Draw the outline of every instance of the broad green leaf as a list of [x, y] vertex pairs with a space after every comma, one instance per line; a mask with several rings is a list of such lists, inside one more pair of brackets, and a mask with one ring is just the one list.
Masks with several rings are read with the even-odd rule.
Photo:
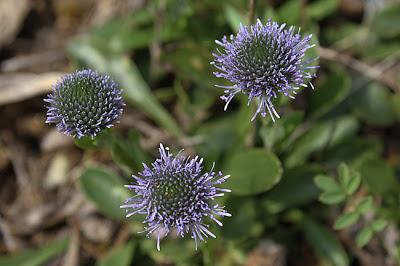
[[306, 8], [307, 16], [308, 16], [313, 19], [317, 20], [321, 20], [335, 12], [338, 6], [340, 1], [338, 0], [317, 0], [307, 5], [307, 10]]
[[335, 221], [334, 228], [337, 229], [343, 229], [348, 227], [356, 223], [360, 216], [361, 215], [357, 212], [347, 212], [349, 213], [345, 213], [338, 217], [339, 218]]
[[369, 159], [364, 161], [360, 166], [359, 170], [362, 178], [365, 183], [370, 191], [374, 193], [382, 195], [397, 188], [398, 184], [395, 175], [394, 170], [383, 160], [379, 158]]
[[226, 181], [226, 186], [230, 188], [233, 194], [240, 195], [251, 195], [264, 192], [270, 189], [280, 181], [282, 173], [282, 169], [280, 161], [274, 154], [262, 149], [255, 149], [235, 154], [229, 161], [225, 169], [225, 173], [228, 173], [232, 176]]
[[224, 9], [224, 12], [227, 20], [231, 28], [234, 32], [237, 32], [239, 30], [240, 24], [245, 25], [247, 24], [246, 21], [245, 17], [240, 14], [237, 10], [230, 5], [226, 5]]
[[336, 119], [323, 122], [316, 124], [307, 132], [298, 139], [295, 143], [290, 146], [290, 153], [286, 159], [286, 166], [293, 167], [305, 162], [311, 154], [322, 149], [330, 147], [355, 135], [359, 126], [357, 120], [349, 116], [345, 116]]
[[135, 242], [131, 241], [130, 242], [114, 249], [109, 252], [108, 253], [105, 258], [99, 261], [96, 265], [99, 266], [127, 266], [131, 265], [131, 261], [134, 254], [134, 252]]
[[375, 33], [383, 37], [394, 37], [400, 35], [400, 5], [398, 2], [397, 4], [387, 5], [384, 9], [377, 13], [371, 23], [371, 27], [374, 32]]
[[317, 199], [321, 191], [316, 186], [313, 178], [321, 169], [309, 166], [305, 166], [297, 167], [284, 172], [282, 179], [278, 184], [268, 192], [263, 201], [263, 205], [270, 213], [277, 213], [292, 207], [301, 206], [309, 203]]
[[137, 11], [125, 16], [117, 16], [101, 26], [96, 28], [90, 35], [91, 41], [99, 45], [103, 50], [115, 53], [125, 53], [137, 49], [145, 48], [151, 44], [155, 37], [157, 37], [159, 42], [164, 42], [174, 40], [182, 37], [183, 33], [181, 29], [165, 20], [161, 31], [156, 34], [154, 24], [154, 13], [145, 8]]
[[[277, 146], [277, 150], [281, 149], [285, 144], [284, 142], [293, 132], [300, 124], [302, 121], [304, 116], [304, 112], [300, 111], [296, 111], [298, 112], [293, 112], [286, 115], [279, 119], [271, 126], [272, 122], [263, 124], [260, 130], [260, 134], [265, 146], [269, 149], [272, 149], [272, 147]], [[276, 145], [280, 143], [281, 145]]]
[[218, 163], [221, 158], [231, 147], [235, 145], [235, 133], [231, 127], [235, 120], [234, 116], [230, 115], [225, 117], [219, 118], [202, 124], [202, 125], [194, 134], [200, 136], [204, 141], [200, 144], [195, 147], [200, 156], [207, 157], [205, 164], [211, 166], [213, 161], [214, 162]]
[[359, 165], [367, 158], [375, 157], [380, 155], [383, 150], [383, 142], [381, 138], [369, 136], [368, 137], [356, 136], [326, 151], [322, 155], [324, 163], [332, 167], [336, 166], [342, 162], [346, 162], [353, 169], [359, 169]]
[[357, 211], [362, 214], [366, 214], [369, 211], [373, 210], [373, 198], [371, 196], [367, 196], [369, 197], [364, 198], [358, 203], [357, 207]]
[[147, 25], [151, 25], [154, 18], [150, 10], [146, 9], [140, 9], [128, 15], [124, 16], [117, 16], [111, 19], [104, 24], [100, 26], [95, 28], [91, 33], [100, 39], [108, 41], [112, 39], [112, 37], [120, 31], [128, 29], [133, 29]]
[[285, 1], [283, 5], [277, 10], [277, 14], [279, 18], [279, 21], [283, 23], [287, 23], [289, 25], [297, 25], [299, 21], [300, 15], [301, 5], [301, 1], [295, 0], [288, 0], [290, 1]]
[[382, 219], [376, 219], [371, 222], [370, 226], [374, 232], [379, 232], [381, 231], [387, 226], [388, 222], [386, 220]]
[[360, 248], [364, 246], [370, 241], [373, 236], [373, 232], [371, 228], [367, 227], [365, 227], [359, 232], [356, 238], [356, 242], [358, 246]]
[[166, 128], [171, 133], [177, 136], [183, 135], [182, 134], [181, 130], [169, 113], [158, 102], [145, 81], [134, 64], [126, 57], [114, 57], [109, 62], [109, 74], [114, 77], [119, 81], [121, 86], [124, 90], [124, 98], [130, 103], [136, 105], [151, 116], [158, 124]]
[[66, 239], [59, 241], [45, 244], [34, 249], [27, 250], [25, 251], [7, 256], [0, 256], [0, 266], [40, 266], [45, 265], [51, 259], [61, 254], [68, 246], [68, 241], [69, 240]]
[[323, 226], [319, 224], [310, 217], [305, 217], [301, 223], [301, 227], [307, 240], [313, 248], [315, 252], [324, 262], [328, 263], [333, 266], [345, 266], [349, 265], [349, 259], [343, 247], [340, 242], [336, 239], [334, 234], [330, 230]]
[[333, 191], [331, 192], [325, 192], [320, 195], [319, 200], [324, 203], [326, 204], [330, 204], [331, 205], [340, 203], [344, 201], [346, 197], [345, 193], [341, 191]]
[[310, 110], [310, 116], [314, 118], [320, 117], [326, 114], [345, 99], [348, 94], [350, 90], [351, 84], [351, 80], [349, 74], [347, 70], [340, 66], [335, 65], [331, 70], [327, 76], [322, 76], [322, 78], [318, 80], [319, 84], [315, 84], [316, 89], [312, 92], [311, 97], [309, 102]]
[[332, 177], [324, 175], [317, 175], [315, 178], [315, 184], [321, 189], [327, 192], [334, 192], [341, 191], [341, 189], [336, 181]]
[[346, 191], [347, 195], [352, 195], [359, 187], [361, 183], [361, 175], [357, 172], [350, 176], [350, 179], [346, 185], [347, 186], [343, 189]]
[[387, 126], [393, 123], [396, 119], [396, 115], [394, 107], [391, 100], [392, 95], [387, 88], [373, 82], [371, 85], [358, 91], [357, 94], [352, 97], [353, 100], [352, 107], [357, 115], [362, 119], [368, 123], [373, 125], [382, 126]]
[[[217, 69], [212, 65], [210, 63], [213, 59], [212, 55], [209, 50], [195, 42], [182, 42], [177, 49], [168, 53], [163, 55], [162, 60], [172, 65], [175, 69], [175, 71], [179, 77], [190, 80], [196, 83], [200, 87], [197, 89], [206, 89], [213, 93], [220, 95], [223, 91], [223, 89], [214, 87], [216, 84], [220, 84], [224, 81], [211, 74]], [[217, 44], [215, 44], [215, 48], [217, 48]]]
[[120, 209], [120, 205], [122, 205], [126, 199], [132, 196], [125, 187], [120, 177], [106, 169], [98, 167], [90, 167], [83, 172], [79, 179], [79, 184], [82, 191], [88, 199], [94, 203], [98, 209], [100, 211], [111, 218], [123, 220], [125, 216], [124, 210]]
[[251, 198], [245, 197], [234, 196], [230, 196], [225, 205], [227, 210], [232, 213], [232, 217], [228, 217], [223, 220], [223, 227], [221, 228], [221, 232], [224, 237], [228, 239], [243, 239], [248, 238], [251, 234], [256, 221], [256, 214], [257, 212], [255, 202]]
[[140, 170], [142, 167], [142, 163], [147, 163], [149, 159], [146, 153], [142, 149], [139, 144], [139, 135], [136, 131], [132, 130], [128, 133], [128, 137], [126, 140], [121, 138], [122, 137], [115, 136], [112, 142], [111, 154], [114, 162], [115, 162], [123, 169], [124, 169], [127, 174], [131, 174], [135, 170]]
[[181, 136], [183, 134], [176, 122], [157, 100], [144, 80], [136, 67], [129, 58], [119, 55], [105, 55], [92, 44], [88, 38], [79, 38], [81, 39], [76, 39], [68, 46], [68, 50], [71, 55], [82, 64], [88, 67], [95, 69], [100, 72], [109, 74], [111, 76], [118, 82], [123, 90], [126, 101], [136, 106], [148, 114], [157, 122], [171, 133], [177, 136]]

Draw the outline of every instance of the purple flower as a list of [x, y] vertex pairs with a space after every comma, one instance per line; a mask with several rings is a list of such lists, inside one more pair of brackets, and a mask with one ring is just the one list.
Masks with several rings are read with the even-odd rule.
[[280, 25], [269, 20], [264, 26], [259, 19], [256, 24], [249, 27], [241, 25], [237, 36], [231, 35], [229, 40], [225, 35], [221, 41], [215, 41], [218, 45], [222, 46], [223, 51], [217, 50], [213, 55], [216, 59], [211, 63], [220, 71], [214, 72], [214, 76], [226, 79], [235, 84], [231, 86], [217, 86], [225, 89], [224, 95], [220, 98], [226, 102], [224, 110], [226, 110], [229, 103], [237, 93], [242, 92], [248, 96], [248, 105], [256, 97], [259, 102], [259, 106], [252, 119], [253, 121], [259, 112], [264, 117], [266, 117], [266, 109], [274, 122], [276, 117], [279, 118], [272, 101], [280, 93], [288, 97], [293, 98], [300, 86], [307, 87], [305, 79], [310, 79], [315, 76], [309, 70], [318, 66], [307, 66], [315, 59], [304, 60], [305, 51], [314, 46], [310, 44], [311, 35], [302, 38], [292, 25], [289, 29], [285, 29], [285, 24]]
[[47, 118], [46, 123], [55, 123], [60, 132], [78, 138], [85, 136], [89, 136], [93, 138], [104, 129], [112, 127], [114, 121], [118, 119], [122, 114], [124, 103], [122, 96], [122, 90], [119, 89], [118, 84], [113, 81], [109, 76], [100, 74], [91, 70], [84, 70], [65, 75], [53, 86], [53, 90], [44, 101], [48, 103], [47, 109]]
[[132, 175], [135, 180], [131, 185], [125, 185], [137, 194], [134, 197], [127, 199], [121, 208], [125, 208], [127, 213], [126, 218], [136, 214], [146, 214], [146, 219], [142, 222], [147, 224], [144, 231], [147, 232], [148, 237], [153, 234], [157, 237], [157, 249], [160, 250], [160, 238], [166, 237], [171, 230], [176, 230], [177, 236], [183, 237], [188, 233], [194, 240], [197, 248], [198, 241], [203, 241], [210, 236], [215, 238], [215, 236], [209, 229], [209, 225], [204, 222], [206, 216], [222, 227], [222, 223], [217, 219], [217, 216], [231, 216], [231, 214], [227, 213], [222, 206], [214, 203], [214, 199], [224, 195], [224, 192], [229, 192], [231, 190], [215, 187], [223, 182], [230, 176], [223, 176], [221, 172], [215, 173], [212, 169], [207, 173], [202, 173], [203, 167], [202, 165], [203, 159], [198, 157], [192, 158], [181, 155], [174, 156], [170, 153], [168, 148], [164, 148], [160, 143], [160, 157], [149, 167], [144, 163], [144, 169], [138, 176]]

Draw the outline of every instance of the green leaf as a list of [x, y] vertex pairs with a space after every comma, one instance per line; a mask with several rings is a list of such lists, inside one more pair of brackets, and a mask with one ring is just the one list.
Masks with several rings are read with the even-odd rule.
[[109, 74], [115, 78], [120, 82], [121, 86], [124, 90], [124, 98], [130, 103], [139, 107], [148, 114], [160, 125], [176, 136], [180, 136], [183, 134], [176, 122], [171, 116], [156, 99], [145, 81], [134, 64], [126, 57], [114, 57], [109, 62]]
[[99, 266], [127, 266], [131, 265], [131, 261], [134, 254], [135, 241], [131, 241], [130, 242], [112, 250], [107, 254], [105, 258], [99, 261], [96, 265]]
[[380, 155], [382, 153], [383, 147], [382, 139], [380, 138], [370, 136], [366, 137], [363, 137], [359, 135], [345, 141], [346, 142], [341, 143], [335, 147], [328, 150], [322, 154], [323, 158], [322, 157], [323, 162], [331, 167], [339, 164], [344, 161], [354, 169], [359, 169], [359, 165], [367, 158], [375, 157]]
[[395, 109], [392, 103], [391, 99], [392, 95], [387, 88], [375, 83], [373, 83], [366, 88], [362, 88], [357, 94], [352, 97], [353, 103], [351, 105], [357, 115], [366, 122], [373, 125], [382, 126], [387, 126], [392, 124], [396, 120], [396, 116]]
[[309, 17], [316, 20], [321, 20], [335, 12], [339, 4], [339, 0], [317, 0], [307, 5], [307, 7], [306, 12]]
[[7, 256], [0, 256], [0, 266], [39, 266], [44, 265], [51, 259], [62, 253], [68, 246], [68, 241], [69, 240], [65, 239], [60, 241], [49, 243], [41, 246], [34, 249], [23, 251], [19, 253]]
[[79, 148], [84, 149], [96, 149], [100, 148], [104, 146], [108, 143], [110, 136], [110, 130], [112, 129], [104, 129], [104, 130], [100, 132], [97, 136], [93, 138], [89, 136], [84, 136], [80, 138], [76, 138], [74, 139], [75, 143]]
[[370, 241], [373, 236], [373, 231], [368, 227], [364, 228], [358, 233], [358, 234], [356, 238], [356, 242], [358, 247], [360, 247], [360, 248], [364, 246]]
[[286, 159], [286, 166], [293, 167], [301, 164], [305, 162], [311, 154], [322, 149], [331, 147], [338, 143], [355, 135], [358, 129], [359, 125], [355, 118], [349, 116], [345, 116], [336, 119], [323, 122], [316, 124], [307, 132], [298, 139], [295, 143], [290, 146], [290, 153]]
[[340, 242], [336, 239], [334, 234], [330, 230], [311, 219], [311, 217], [306, 217], [302, 220], [301, 224], [305, 237], [312, 247], [317, 255], [324, 261], [332, 265], [337, 266], [345, 266], [349, 265], [349, 259], [343, 247]]
[[251, 234], [251, 233], [256, 221], [256, 207], [255, 203], [251, 198], [247, 198], [236, 196], [230, 196], [225, 205], [229, 212], [236, 214], [223, 220], [223, 226], [221, 230], [223, 236], [228, 239], [241, 239], [248, 238]]
[[301, 1], [295, 0], [288, 0], [290, 1], [285, 1], [283, 5], [277, 10], [277, 14], [279, 18], [279, 21], [283, 23], [287, 23], [289, 25], [294, 25], [298, 24], [300, 16], [301, 5]]
[[371, 227], [373, 231], [377, 233], [381, 231], [387, 226], [388, 222], [386, 220], [382, 219], [376, 219], [371, 222], [370, 227]]
[[239, 29], [240, 24], [247, 25], [245, 17], [240, 14], [237, 10], [230, 5], [226, 5], [224, 9], [224, 12], [227, 20], [231, 28], [234, 32], [237, 32]]
[[388, 192], [395, 190], [399, 186], [395, 176], [394, 170], [383, 160], [379, 158], [371, 158], [373, 159], [368, 159], [363, 162], [360, 166], [360, 173], [363, 180], [367, 186], [370, 191], [377, 194], [383, 195]]
[[78, 139], [79, 138], [76, 138], [74, 139], [76, 146], [77, 146], [82, 149], [93, 149], [97, 148], [97, 144], [96, 140], [91, 138], [92, 137], [85, 136]]
[[127, 198], [131, 197], [129, 191], [125, 188], [121, 178], [113, 173], [103, 168], [97, 167], [92, 167], [85, 170], [79, 178], [79, 184], [82, 191], [88, 199], [95, 204], [99, 211], [108, 216], [115, 219], [123, 220], [125, 216], [125, 212], [120, 207]]
[[183, 134], [176, 122], [157, 100], [144, 80], [136, 67], [129, 58], [117, 54], [111, 55], [105, 55], [92, 44], [88, 38], [81, 38], [73, 41], [68, 47], [69, 53], [82, 64], [103, 73], [107, 73], [115, 79], [120, 85], [123, 90], [126, 101], [138, 107], [149, 115], [158, 123], [176, 136], [180, 136]]
[[[205, 140], [201, 144], [196, 146], [196, 152], [197, 150], [200, 156], [207, 157], [205, 164], [214, 162], [218, 162], [221, 158], [229, 149], [235, 145], [235, 133], [231, 127], [235, 120], [235, 116], [230, 115], [224, 117], [213, 120], [202, 124], [202, 125], [194, 134], [200, 136]], [[211, 163], [209, 166], [211, 167]]]
[[115, 17], [103, 25], [92, 31], [90, 35], [91, 41], [99, 45], [105, 51], [116, 53], [126, 53], [136, 49], [143, 49], [150, 45], [155, 38], [161, 43], [168, 41], [179, 39], [183, 34], [181, 28], [165, 19], [163, 20], [162, 31], [156, 33], [154, 25], [154, 12], [152, 12], [148, 9], [144, 8], [127, 15]]
[[304, 116], [304, 112], [300, 111], [296, 111], [298, 112], [293, 112], [286, 115], [280, 119], [277, 120], [272, 127], [270, 123], [264, 123], [260, 129], [260, 136], [261, 136], [265, 146], [270, 149], [276, 145], [278, 151], [285, 145], [285, 141], [293, 132], [300, 124], [302, 121]]
[[224, 173], [228, 173], [232, 176], [226, 181], [226, 186], [232, 189], [232, 194], [243, 195], [251, 195], [264, 192], [270, 189], [280, 181], [282, 173], [282, 169], [280, 161], [274, 154], [262, 149], [254, 149], [235, 154], [228, 163]]
[[339, 181], [343, 188], [347, 187], [349, 182], [350, 182], [350, 170], [346, 164], [345, 163], [341, 163], [338, 167], [338, 175]]
[[307, 204], [317, 199], [321, 191], [316, 186], [313, 178], [317, 173], [321, 171], [318, 167], [305, 166], [297, 167], [284, 172], [282, 179], [275, 187], [268, 192], [263, 201], [263, 205], [270, 213], [277, 213], [289, 208]]
[[343, 229], [352, 225], [359, 219], [360, 215], [358, 212], [347, 212], [349, 213], [345, 213], [340, 216], [339, 216], [334, 225], [334, 228], [337, 229]]
[[211, 74], [215, 71], [215, 67], [210, 64], [213, 58], [209, 50], [204, 47], [196, 42], [188, 42], [181, 42], [175, 50], [163, 55], [162, 60], [167, 62], [171, 64], [175, 69], [175, 71], [179, 77], [194, 81], [199, 87], [198, 89], [206, 89], [211, 92], [219, 95], [221, 91], [215, 87], [215, 84], [221, 84], [221, 79], [217, 78]]
[[359, 173], [357, 172], [351, 176], [349, 181], [345, 188], [344, 188], [347, 194], [348, 195], [352, 195], [359, 187], [361, 183], [361, 177]]
[[384, 9], [377, 13], [371, 23], [371, 27], [373, 32], [383, 37], [394, 37], [400, 35], [400, 5], [398, 2], [397, 4], [387, 5]]
[[321, 82], [315, 85], [316, 88], [311, 95], [309, 104], [310, 108], [310, 116], [315, 119], [316, 118], [321, 117], [329, 112], [346, 98], [350, 90], [351, 84], [351, 80], [348, 71], [344, 68], [340, 66], [336, 66], [332, 67], [330, 72], [328, 76], [323, 76], [321, 81], [319, 80], [317, 81]]
[[127, 174], [131, 174], [135, 170], [140, 170], [142, 167], [142, 163], [146, 163], [149, 159], [146, 153], [142, 149], [139, 144], [139, 135], [135, 130], [131, 130], [128, 134], [128, 139], [123, 139], [119, 137], [114, 137], [112, 145], [111, 154], [114, 162], [115, 162], [123, 169], [124, 169]]
[[336, 192], [341, 191], [341, 189], [338, 184], [332, 177], [324, 175], [317, 175], [315, 178], [315, 183], [318, 187], [327, 192]]
[[331, 205], [340, 203], [345, 200], [346, 196], [343, 191], [334, 191], [330, 192], [326, 192], [321, 194], [319, 198], [320, 201], [326, 204], [330, 204]]
[[358, 203], [357, 207], [357, 211], [362, 214], [366, 214], [369, 211], [373, 210], [373, 198], [371, 196], [367, 196], [369, 197], [364, 198]]

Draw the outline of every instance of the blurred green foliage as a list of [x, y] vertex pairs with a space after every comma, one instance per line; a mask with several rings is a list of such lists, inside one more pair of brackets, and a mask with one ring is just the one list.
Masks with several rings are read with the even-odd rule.
[[[360, 247], [364, 246], [390, 223], [398, 227], [400, 216], [396, 214], [400, 200], [400, 187], [398, 183], [399, 150], [391, 150], [396, 160], [389, 162], [382, 150], [390, 143], [398, 142], [400, 135], [395, 130], [400, 118], [400, 97], [383, 84], [374, 82], [338, 60], [326, 60], [321, 54], [317, 78], [313, 82], [315, 90], [304, 90], [293, 102], [283, 99], [276, 103], [283, 117], [273, 124], [268, 117], [250, 122], [254, 106], [250, 105], [242, 98], [233, 102], [227, 112], [223, 112], [222, 91], [213, 85], [225, 83], [212, 75], [211, 52], [218, 47], [213, 41], [235, 32], [240, 24], [247, 24], [247, 1], [212, 1], [168, 0], [163, 8], [160, 1], [151, 1], [146, 8], [114, 19], [69, 43], [68, 52], [78, 67], [90, 67], [109, 74], [121, 84], [129, 108], [145, 114], [173, 137], [200, 137], [201, 142], [194, 145], [194, 151], [204, 157], [208, 168], [216, 161], [216, 169], [221, 169], [232, 177], [225, 185], [234, 191], [225, 198], [225, 204], [232, 217], [224, 219], [224, 228], [215, 228], [217, 239], [211, 239], [196, 251], [191, 241], [176, 239], [162, 240], [161, 252], [156, 251], [154, 241], [132, 232], [134, 241], [110, 252], [98, 265], [152, 265], [156, 263], [171, 263], [177, 265], [242, 265], [248, 253], [263, 239], [272, 239], [285, 244], [290, 265], [303, 265], [295, 255], [302, 251], [300, 245], [308, 245], [319, 260], [327, 265], [351, 266], [355, 254], [343, 245], [335, 231], [359, 224], [354, 242]], [[395, 60], [400, 58], [400, 4], [388, 5], [374, 14], [371, 20], [363, 19], [361, 14], [358, 21], [350, 18], [339, 8], [341, 0], [327, 0], [303, 1], [289, 0], [285, 1], [256, 1], [256, 16], [264, 21], [269, 18], [302, 27], [302, 33], [313, 32], [315, 42], [355, 57], [369, 65], [377, 64], [384, 60]], [[84, 171], [79, 180], [81, 190], [105, 216], [127, 222], [118, 206], [131, 194], [121, 184], [129, 182], [101, 167], [93, 167]], [[115, 161], [127, 175], [140, 171], [141, 162], [150, 162], [152, 157], [140, 148], [138, 132], [131, 131], [127, 137], [115, 136], [109, 148]], [[44, 256], [39, 251], [31, 256], [41, 261], [57, 254], [55, 246], [50, 246]], [[159, 58], [155, 58], [150, 45], [157, 45], [162, 49]], [[25, 253], [11, 259], [22, 266]], [[334, 219], [327, 213], [332, 209], [337, 211]], [[178, 117], [188, 121], [184, 126], [178, 122]]]

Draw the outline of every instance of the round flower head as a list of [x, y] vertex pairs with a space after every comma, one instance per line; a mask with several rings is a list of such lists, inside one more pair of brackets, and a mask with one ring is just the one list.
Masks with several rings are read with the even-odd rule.
[[177, 236], [184, 237], [187, 233], [195, 240], [196, 246], [196, 250], [198, 241], [203, 241], [210, 236], [215, 238], [215, 235], [209, 231], [209, 225], [205, 224], [204, 218], [208, 217], [222, 227], [222, 223], [215, 217], [220, 216], [232, 216], [224, 210], [224, 208], [213, 202], [216, 197], [224, 196], [224, 192], [230, 192], [230, 190], [215, 187], [223, 182], [230, 176], [223, 176], [221, 172], [215, 173], [211, 168], [210, 172], [203, 173], [202, 159], [197, 156], [192, 158], [181, 155], [174, 156], [170, 153], [168, 148], [164, 148], [160, 143], [160, 157], [149, 167], [144, 163], [144, 169], [138, 176], [132, 175], [135, 180], [131, 185], [125, 185], [137, 194], [134, 197], [127, 199], [125, 204], [120, 207], [126, 209], [127, 217], [137, 213], [147, 215], [143, 223], [146, 223], [145, 230], [148, 237], [154, 233], [157, 238], [157, 249], [160, 250], [160, 239], [167, 235], [172, 229], [176, 230]]
[[100, 74], [91, 70], [84, 70], [64, 75], [53, 87], [53, 91], [44, 101], [49, 103], [46, 123], [55, 123], [60, 132], [78, 138], [85, 136], [89, 136], [93, 138], [104, 129], [112, 127], [115, 120], [119, 118], [122, 113], [122, 109], [125, 104], [122, 98], [122, 92], [117, 85], [109, 76]]
[[221, 98], [226, 102], [225, 111], [230, 102], [237, 93], [241, 92], [247, 95], [250, 103], [256, 97], [259, 101], [259, 106], [252, 119], [253, 121], [259, 112], [265, 118], [267, 109], [273, 121], [279, 116], [274, 107], [272, 101], [280, 93], [288, 97], [293, 98], [300, 86], [306, 87], [305, 80], [313, 77], [315, 75], [308, 72], [311, 68], [315, 68], [318, 66], [308, 66], [313, 60], [304, 60], [305, 51], [314, 46], [309, 44], [312, 35], [301, 38], [300, 34], [295, 32], [295, 27], [285, 28], [285, 24], [280, 25], [269, 20], [264, 26], [259, 19], [256, 24], [249, 27], [241, 25], [237, 36], [231, 35], [229, 40], [225, 35], [221, 41], [215, 41], [218, 45], [222, 46], [223, 51], [218, 50], [212, 55], [216, 58], [212, 63], [220, 72], [214, 72], [214, 76], [226, 79], [235, 84], [231, 86], [217, 86], [225, 89], [224, 94]]

